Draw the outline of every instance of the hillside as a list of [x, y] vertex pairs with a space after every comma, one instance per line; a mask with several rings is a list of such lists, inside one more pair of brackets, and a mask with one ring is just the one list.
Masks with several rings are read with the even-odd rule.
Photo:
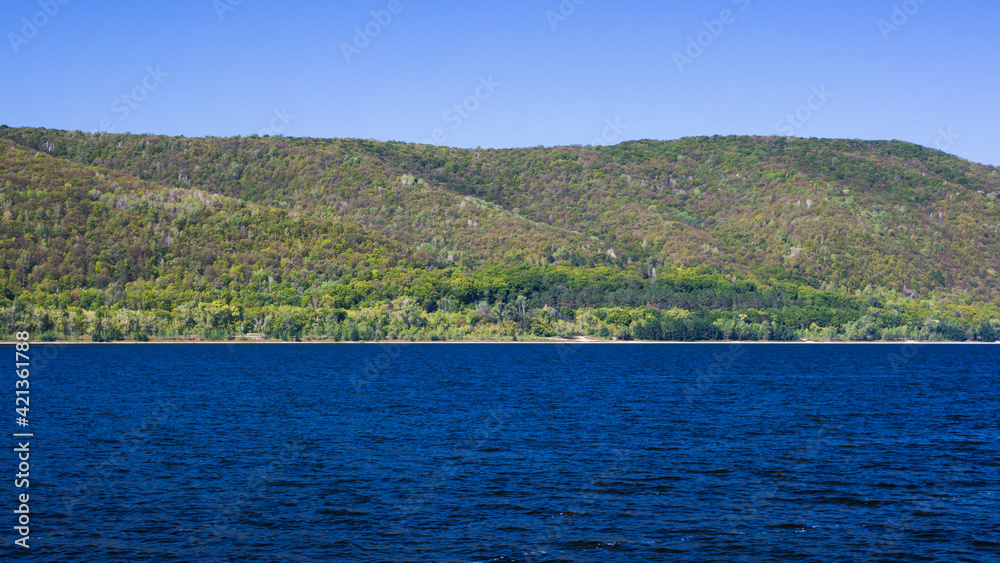
[[906, 338], [987, 339], [999, 328], [997, 272], [1000, 268], [1000, 170], [907, 143], [744, 137], [691, 138], [668, 142], [640, 141], [605, 147], [470, 150], [349, 139], [247, 138], [179, 138], [0, 127], [0, 335], [28, 322], [52, 337], [226, 337], [256, 330], [279, 337], [412, 338], [512, 337], [585, 334], [626, 338]]
[[944, 288], [980, 291], [985, 298], [995, 290], [989, 271], [1000, 269], [1000, 253], [994, 252], [1000, 236], [1000, 211], [996, 206], [1000, 169], [976, 165], [946, 154], [905, 143], [732, 137], [687, 139], [671, 142], [632, 142], [611, 147], [496, 150], [464, 150], [371, 141], [268, 138], [199, 139], [114, 135], [91, 135], [45, 130], [1, 129], [0, 136], [42, 151], [52, 142], [52, 156], [120, 172], [168, 186], [192, 188], [315, 215], [344, 217], [385, 236], [475, 265], [509, 259], [546, 263], [627, 265], [630, 261], [653, 267], [671, 264], [687, 267], [706, 264], [748, 273], [778, 267], [815, 283], [825, 281], [855, 289], [870, 283], [919, 292]]

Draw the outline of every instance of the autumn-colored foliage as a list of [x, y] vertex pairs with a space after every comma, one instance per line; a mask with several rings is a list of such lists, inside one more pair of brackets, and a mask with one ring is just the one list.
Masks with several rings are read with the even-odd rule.
[[27, 327], [52, 339], [234, 338], [249, 332], [290, 339], [496, 339], [586, 335], [626, 339], [711, 340], [874, 339], [994, 340], [1000, 327], [997, 273], [1000, 268], [1000, 171], [908, 143], [744, 137], [689, 138], [671, 142], [639, 141], [604, 147], [468, 150], [352, 139], [246, 138], [183, 138], [0, 127], [0, 337]]

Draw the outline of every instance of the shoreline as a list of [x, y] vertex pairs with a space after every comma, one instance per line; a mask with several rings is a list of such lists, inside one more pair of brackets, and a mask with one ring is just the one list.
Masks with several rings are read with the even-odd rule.
[[[250, 345], [254, 344], [273, 345], [305, 345], [310, 344], [333, 345], [419, 345], [499, 344], [520, 345], [538, 344], [613, 345], [796, 345], [999, 345], [1000, 341], [992, 342], [964, 341], [960, 342], [946, 341], [767, 341], [630, 341], [583, 339], [551, 339], [520, 341], [490, 340], [414, 341], [389, 340], [379, 341], [349, 341], [313, 340], [309, 341], [257, 340], [240, 339], [242, 340], [165, 340], [100, 342], [66, 341], [37, 342], [29, 340], [31, 346], [50, 345], [151, 345], [158, 344], [181, 345]], [[0, 341], [0, 344], [14, 344], [19, 341]]]

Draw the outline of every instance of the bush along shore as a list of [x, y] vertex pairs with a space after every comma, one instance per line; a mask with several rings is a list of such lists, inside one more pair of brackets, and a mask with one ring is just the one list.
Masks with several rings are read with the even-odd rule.
[[[173, 286], [169, 277], [156, 283], [138, 282], [101, 289], [26, 292], [0, 306], [0, 336], [10, 339], [15, 331], [28, 330], [41, 341], [253, 340], [401, 341], [498, 341], [588, 337], [601, 340], [698, 341], [892, 341], [993, 342], [1000, 339], [1000, 310], [991, 303], [963, 301], [958, 295], [932, 296], [919, 301], [889, 290], [826, 291], [786, 282], [767, 283], [688, 271], [676, 271], [651, 279], [552, 267], [526, 267], [474, 274], [430, 275], [404, 286], [387, 281], [404, 272], [385, 271], [378, 280], [362, 279], [299, 295], [290, 283], [255, 279], [226, 288]], [[582, 274], [593, 274], [589, 280], [576, 279]], [[389, 288], [402, 287], [396, 297]]]

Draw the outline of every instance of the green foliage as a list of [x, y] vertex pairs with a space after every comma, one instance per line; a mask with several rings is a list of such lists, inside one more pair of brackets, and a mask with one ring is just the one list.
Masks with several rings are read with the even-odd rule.
[[996, 273], [1000, 268], [1000, 171], [906, 143], [733, 137], [628, 142], [612, 147], [566, 147], [507, 150], [469, 150], [345, 139], [241, 138], [197, 139], [0, 128], [0, 337], [28, 328], [41, 338], [102, 341], [194, 338], [224, 340], [258, 334], [270, 339], [354, 341], [566, 338], [576, 336], [649, 340], [996, 340], [1000, 334]]

